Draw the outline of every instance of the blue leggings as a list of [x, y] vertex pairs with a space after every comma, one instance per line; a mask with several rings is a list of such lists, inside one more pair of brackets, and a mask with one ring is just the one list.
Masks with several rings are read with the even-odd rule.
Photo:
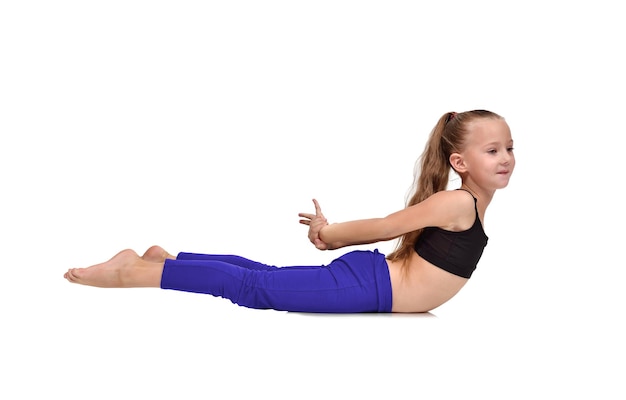
[[167, 259], [165, 263], [160, 288], [207, 294], [225, 298], [236, 304], [250, 308], [300, 312], [327, 313], [391, 312], [392, 304], [392, 293], [388, 267], [384, 255], [375, 250], [369, 251], [356, 250], [348, 253], [334, 260], [327, 266], [302, 266], [280, 267], [270, 266], [233, 255], [214, 255], [187, 253], [179, 253], [175, 260]]

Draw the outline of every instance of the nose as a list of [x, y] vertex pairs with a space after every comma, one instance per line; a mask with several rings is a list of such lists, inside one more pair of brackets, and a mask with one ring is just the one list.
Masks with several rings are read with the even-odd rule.
[[514, 156], [513, 154], [508, 152], [504, 152], [503, 154], [502, 161], [501, 159], [502, 164], [506, 166], [510, 165], [513, 160], [514, 160]]

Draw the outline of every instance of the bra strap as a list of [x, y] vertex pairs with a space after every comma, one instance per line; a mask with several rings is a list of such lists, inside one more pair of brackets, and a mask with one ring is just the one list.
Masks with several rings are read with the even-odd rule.
[[475, 210], [478, 214], [477, 205], [477, 200], [469, 190], [463, 188], [459, 188], [456, 190], [461, 190], [465, 191], [471, 195], [474, 200], [475, 206]]

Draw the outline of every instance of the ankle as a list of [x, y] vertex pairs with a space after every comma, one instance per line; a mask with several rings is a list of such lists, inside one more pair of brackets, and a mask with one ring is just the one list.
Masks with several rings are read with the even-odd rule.
[[122, 265], [119, 271], [120, 282], [122, 287], [160, 287], [161, 276], [163, 269], [163, 263], [146, 261], [138, 257], [130, 263]]

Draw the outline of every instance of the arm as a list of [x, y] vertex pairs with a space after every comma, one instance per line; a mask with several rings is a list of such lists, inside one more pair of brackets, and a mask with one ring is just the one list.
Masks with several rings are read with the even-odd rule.
[[388, 230], [386, 218], [374, 218], [370, 219], [364, 219], [326, 225], [320, 229], [318, 237], [322, 242], [327, 244], [327, 249], [336, 249], [353, 245], [367, 244], [394, 239], [399, 235], [393, 236]]
[[452, 191], [442, 191], [435, 194], [418, 204], [401, 210], [382, 218], [363, 219], [339, 223], [329, 224], [323, 216], [316, 201], [316, 215], [306, 214], [300, 214], [300, 216], [310, 218], [310, 223], [302, 222], [310, 225], [309, 238], [320, 250], [335, 249], [352, 245], [367, 244], [394, 239], [404, 234], [429, 226], [436, 226], [450, 230], [460, 230], [459, 224], [463, 221], [473, 217], [473, 200], [463, 193]]

